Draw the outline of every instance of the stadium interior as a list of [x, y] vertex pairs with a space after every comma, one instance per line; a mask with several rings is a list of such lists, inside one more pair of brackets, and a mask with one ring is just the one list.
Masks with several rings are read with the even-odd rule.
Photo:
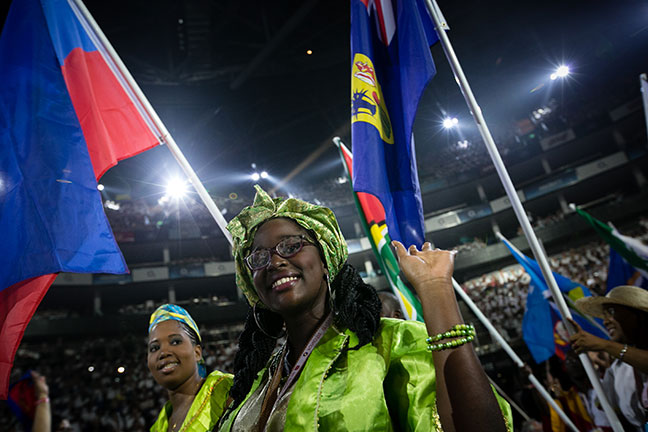
[[[331, 138], [338, 135], [351, 148], [349, 112], [349, 17], [347, 1], [286, 0], [280, 9], [268, 2], [213, 1], [105, 2], [87, 0], [89, 8], [195, 168], [227, 221], [252, 201], [254, 182], [280, 196], [293, 196], [333, 208], [349, 245], [349, 260], [378, 291], [390, 289], [360, 223], [351, 187]], [[480, 102], [500, 152], [534, 228], [555, 270], [599, 293], [605, 293], [608, 249], [588, 224], [569, 207], [573, 203], [635, 238], [648, 239], [648, 142], [638, 74], [647, 72], [648, 33], [632, 12], [646, 6], [634, 1], [617, 7], [577, 2], [502, 2], [501, 8], [474, 1], [472, 7], [441, 1], [440, 5], [451, 26], [450, 36]], [[118, 164], [100, 182], [105, 211], [131, 273], [127, 275], [60, 274], [37, 310], [18, 350], [12, 376], [19, 377], [26, 369], [37, 368], [49, 378], [55, 418], [76, 418], [83, 430], [148, 430], [167, 395], [151, 379], [145, 365], [145, 341], [149, 314], [164, 302], [185, 306], [205, 333], [207, 367], [230, 371], [238, 335], [248, 307], [236, 287], [230, 246], [163, 146]], [[481, 138], [453, 78], [440, 46], [431, 47], [438, 71], [421, 100], [414, 130], [427, 240], [439, 248], [457, 250], [455, 278], [526, 362], [534, 365], [520, 334], [529, 281], [495, 233], [499, 232], [529, 256], [531, 252]], [[477, 327], [476, 349], [488, 375], [508, 393], [519, 384], [518, 370], [462, 301], [462, 316]], [[551, 81], [548, 75], [561, 62], [570, 62], [571, 75]], [[3, 405], [0, 409], [0, 430], [17, 427]], [[611, 16], [624, 27], [616, 33], [606, 25]], [[167, 183], [179, 177], [181, 192], [167, 188]], [[455, 126], [444, 129], [442, 119], [456, 116]]]

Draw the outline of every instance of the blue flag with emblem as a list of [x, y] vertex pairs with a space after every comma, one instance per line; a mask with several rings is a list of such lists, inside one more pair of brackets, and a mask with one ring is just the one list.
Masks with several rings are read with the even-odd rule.
[[[558, 318], [559, 311], [552, 300], [550, 292], [537, 262], [521, 253], [506, 239], [502, 237], [502, 241], [531, 278], [522, 328], [523, 338], [536, 363], [540, 363], [557, 353], [562, 359], [567, 348], [564, 343], [566, 336], [558, 337], [565, 332], [562, 322]], [[589, 289], [583, 285], [577, 283], [558, 273], [553, 272], [558, 287], [563, 294], [568, 305], [572, 305], [579, 298], [592, 295]], [[600, 320], [588, 320], [571, 306], [570, 311], [574, 320], [587, 332], [602, 338], [608, 339], [607, 335], [601, 326]], [[561, 344], [555, 343], [562, 339]]]
[[354, 156], [353, 167], [353, 185], [356, 192], [369, 193], [378, 198], [384, 208], [389, 235], [407, 246], [414, 244], [420, 246], [424, 241], [423, 211], [415, 157], [412, 129], [420, 97], [425, 87], [436, 72], [429, 46], [439, 41], [431, 19], [422, 0], [351, 0], [351, 47], [352, 53], [351, 102], [352, 146]]

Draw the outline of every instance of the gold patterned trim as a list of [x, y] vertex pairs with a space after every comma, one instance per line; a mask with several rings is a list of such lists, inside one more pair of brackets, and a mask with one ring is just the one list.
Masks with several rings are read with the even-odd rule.
[[436, 399], [435, 397], [435, 402], [432, 408], [432, 422], [437, 431], [443, 431], [443, 429], [438, 412], [437, 403], [436, 404]]
[[[432, 422], [435, 427], [437, 431], [443, 431], [443, 429], [438, 412], [437, 406], [435, 401], [435, 403], [432, 410]], [[513, 428], [512, 428], [508, 418], [506, 415], [503, 415], [503, 420], [504, 418], [505, 425], [507, 432], [513, 432]]]
[[503, 415], [504, 420], [507, 432], [513, 432], [513, 429], [509, 421], [509, 418], [505, 415]]
[[190, 420], [190, 421], [183, 425], [178, 432], [182, 432], [186, 430], [198, 417], [201, 413], [207, 403], [210, 399], [211, 394], [218, 383], [220, 383], [226, 376], [222, 376], [212, 384], [209, 389], [201, 405], [198, 409], [194, 415]]

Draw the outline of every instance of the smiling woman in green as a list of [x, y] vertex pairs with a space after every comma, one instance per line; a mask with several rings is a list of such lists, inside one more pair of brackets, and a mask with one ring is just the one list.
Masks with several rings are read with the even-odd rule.
[[[375, 290], [364, 283], [354, 268], [347, 263], [347, 247], [334, 216], [329, 209], [294, 199], [272, 199], [259, 187], [253, 205], [244, 210], [227, 225], [233, 237], [237, 284], [249, 300], [251, 307], [235, 361], [235, 378], [230, 394], [233, 400], [220, 425], [221, 431], [340, 430], [431, 430], [494, 431], [511, 429], [510, 406], [493, 393], [471, 345], [475, 329], [462, 323], [451, 283], [454, 253], [432, 249], [429, 243], [406, 250], [399, 242], [395, 245], [402, 270], [421, 298], [426, 323], [380, 318], [381, 304]], [[286, 329], [286, 344], [273, 354], [277, 339]]]
[[162, 409], [157, 420], [151, 428], [151, 432], [200, 432], [211, 431], [222, 415], [232, 382], [232, 375], [216, 371], [206, 376], [204, 361], [202, 355], [202, 342], [197, 325], [185, 309], [176, 305], [167, 304], [160, 306], [150, 317], [147, 365], [155, 381], [167, 390], [170, 399]]

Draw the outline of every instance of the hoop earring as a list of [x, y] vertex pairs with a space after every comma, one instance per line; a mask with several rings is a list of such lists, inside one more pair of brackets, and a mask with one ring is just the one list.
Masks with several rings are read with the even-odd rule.
[[329, 295], [329, 304], [330, 308], [334, 315], [337, 315], [338, 313], [335, 308], [330, 280], [328, 273], [324, 276], [326, 276], [326, 282]]
[[285, 336], [285, 331], [275, 336], [272, 335], [267, 332], [261, 325], [256, 311], [256, 307], [257, 303], [254, 303], [253, 308], [253, 315], [257, 328], [266, 336], [273, 339], [278, 339], [284, 336]]

